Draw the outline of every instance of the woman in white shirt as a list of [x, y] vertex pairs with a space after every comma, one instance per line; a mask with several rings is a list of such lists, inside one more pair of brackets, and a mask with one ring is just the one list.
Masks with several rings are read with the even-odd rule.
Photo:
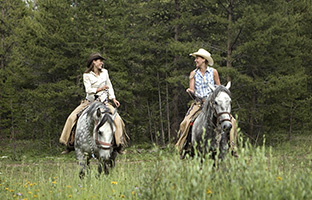
[[[107, 100], [112, 100], [117, 108], [121, 104], [117, 101], [114, 93], [113, 87], [109, 78], [108, 71], [102, 68], [104, 58], [98, 53], [92, 53], [89, 57], [87, 63], [87, 68], [83, 75], [83, 80], [86, 92], [86, 99], [82, 101], [80, 105], [71, 113], [67, 119], [60, 138], [60, 143], [65, 144], [67, 148], [61, 153], [64, 154], [68, 153], [72, 150], [74, 150], [74, 134], [70, 134], [75, 131], [75, 125], [77, 121], [77, 114], [81, 112], [85, 108], [98, 97], [101, 102], [105, 102], [107, 107], [113, 112], [114, 108]], [[117, 146], [117, 150], [120, 154], [125, 144], [124, 134], [125, 130], [125, 126], [123, 121], [119, 115], [117, 114], [114, 121], [116, 126], [115, 137], [115, 141]]]

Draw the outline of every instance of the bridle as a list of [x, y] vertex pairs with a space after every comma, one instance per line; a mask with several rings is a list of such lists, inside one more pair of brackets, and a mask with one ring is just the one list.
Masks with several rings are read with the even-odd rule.
[[109, 114], [109, 112], [105, 112], [105, 111], [100, 113], [104, 114], [103, 117], [102, 117], [100, 122], [98, 123], [96, 128], [94, 132], [94, 136], [95, 144], [96, 144], [98, 148], [102, 149], [107, 150], [111, 149], [112, 145], [113, 144], [109, 143], [103, 142], [98, 139], [99, 129], [100, 126], [104, 124], [104, 121], [105, 122], [108, 121], [110, 125], [110, 126], [113, 133], [113, 127], [112, 123], [113, 123], [112, 119], [107, 118], [105, 121], [104, 120], [105, 117], [111, 117], [107, 114]]
[[98, 148], [106, 150], [109, 150], [111, 148], [112, 144], [110, 143], [106, 143], [99, 140], [98, 139], [98, 133], [99, 132], [95, 133], [95, 142]]
[[[217, 119], [217, 124], [218, 122], [221, 123], [225, 121], [227, 121], [231, 122], [231, 114], [228, 112], [223, 112], [217, 113], [216, 109], [215, 112], [217, 116], [216, 115]], [[220, 116], [224, 114], [228, 114], [229, 115], [229, 119], [225, 118], [220, 121]]]
[[[95, 122], [96, 130], [95, 128], [94, 134], [94, 138], [95, 144], [96, 144], [98, 148], [105, 150], [110, 150], [112, 146], [112, 144], [110, 143], [106, 143], [99, 140], [98, 139], [99, 130], [99, 126], [102, 122], [102, 126], [104, 123], [103, 121], [104, 117], [110, 112], [105, 111], [100, 113], [105, 115], [101, 118], [101, 119], [99, 123], [97, 122]], [[89, 134], [88, 135], [88, 139], [92, 155], [93, 158], [96, 159], [97, 159], [94, 153], [94, 146], [91, 140], [91, 138]], [[113, 126], [111, 121], [110, 124], [111, 128], [113, 131]]]
[[[215, 116], [217, 120], [216, 119], [217, 123], [216, 124], [220, 123], [220, 124], [225, 121], [227, 121], [231, 122], [231, 114], [228, 112], [222, 112], [218, 113], [215, 106], [213, 102], [215, 100], [216, 96], [215, 94], [214, 98], [211, 98], [209, 102], [211, 106], [212, 107], [214, 112], [214, 116]], [[223, 115], [226, 114], [229, 116], [229, 120], [228, 118], [225, 118], [220, 121], [221, 114], [222, 115]], [[221, 92], [220, 90], [218, 93]], [[225, 91], [224, 91], [224, 92], [228, 93]]]

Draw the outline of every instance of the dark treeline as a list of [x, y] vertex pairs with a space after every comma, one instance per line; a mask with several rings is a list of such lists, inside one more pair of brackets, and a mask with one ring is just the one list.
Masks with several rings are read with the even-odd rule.
[[185, 91], [188, 85], [188, 73], [195, 68], [194, 59], [189, 57], [189, 53], [205, 48], [212, 53], [222, 84], [232, 81], [232, 112], [237, 116], [242, 133], [255, 143], [259, 143], [265, 134], [270, 141], [282, 138], [290, 139], [295, 134], [303, 134], [311, 129], [312, 51], [312, 6], [310, 1], [268, 0], [259, 1], [219, 0], [200, 1], [196, 0], [36, 0], [29, 1], [16, 0], [1, 0], [0, 7], [0, 122], [1, 138], [22, 139], [41, 139], [43, 145], [56, 146], [66, 118], [85, 96], [82, 80], [87, 58], [91, 52], [98, 51], [107, 58], [105, 66], [109, 71], [116, 95], [121, 104], [119, 112], [125, 121], [127, 130], [132, 144], [155, 143], [160, 145], [175, 141], [178, 128], [191, 100]]

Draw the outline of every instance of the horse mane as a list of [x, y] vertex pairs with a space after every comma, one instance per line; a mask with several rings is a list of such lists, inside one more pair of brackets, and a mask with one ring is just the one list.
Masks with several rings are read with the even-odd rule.
[[104, 110], [104, 112], [109, 112], [109, 109], [105, 106], [106, 105], [102, 103], [97, 101], [92, 102], [89, 106], [88, 106], [86, 110], [85, 109], [80, 117], [82, 117], [82, 115], [86, 115], [86, 119], [85, 123], [89, 125], [87, 125], [91, 131], [92, 129], [93, 131], [94, 125], [95, 124], [91, 121], [95, 120], [93, 119], [93, 115], [97, 110], [99, 108], [103, 108]]
[[103, 113], [104, 113], [104, 115], [101, 119], [96, 128], [96, 133], [100, 127], [103, 126], [106, 121], [108, 121], [112, 130], [113, 130], [113, 122], [114, 124], [112, 117], [108, 114], [111, 114], [110, 110], [107, 108], [106, 108]]
[[207, 107], [209, 103], [210, 102], [215, 99], [220, 92], [226, 92], [231, 98], [231, 93], [229, 89], [228, 90], [225, 86], [221, 85], [218, 85], [215, 90], [206, 97], [206, 100], [204, 104], [203, 105], [203, 109], [206, 109], [207, 111]]
[[100, 102], [94, 101], [96, 102], [91, 103], [87, 109], [85, 110], [85, 114], [87, 114], [87, 117], [91, 117], [89, 116], [94, 114], [93, 113], [97, 110], [97, 108], [101, 107], [105, 107], [105, 105]]

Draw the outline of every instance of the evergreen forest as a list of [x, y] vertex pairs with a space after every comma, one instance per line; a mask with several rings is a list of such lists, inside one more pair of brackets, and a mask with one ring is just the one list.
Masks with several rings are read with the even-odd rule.
[[160, 146], [175, 143], [179, 126], [192, 100], [185, 91], [188, 86], [189, 74], [195, 67], [194, 58], [188, 55], [202, 48], [209, 50], [214, 60], [214, 68], [218, 69], [221, 85], [231, 81], [232, 103], [232, 113], [236, 118], [242, 134], [254, 144], [262, 144], [264, 138], [270, 143], [292, 139], [296, 135], [306, 135], [311, 133], [312, 125], [312, 14], [312, 5], [311, 0], [135, 0], [1, 0], [0, 9], [0, 138], [13, 142], [17, 140], [30, 140], [39, 141], [42, 148], [55, 149], [60, 146], [58, 140], [67, 117], [80, 103], [86, 97], [82, 77], [88, 57], [92, 52], [100, 52], [105, 58], [104, 67], [108, 69], [117, 99], [121, 105], [118, 110], [126, 125], [126, 129], [130, 139], [129, 144], [155, 144]]

